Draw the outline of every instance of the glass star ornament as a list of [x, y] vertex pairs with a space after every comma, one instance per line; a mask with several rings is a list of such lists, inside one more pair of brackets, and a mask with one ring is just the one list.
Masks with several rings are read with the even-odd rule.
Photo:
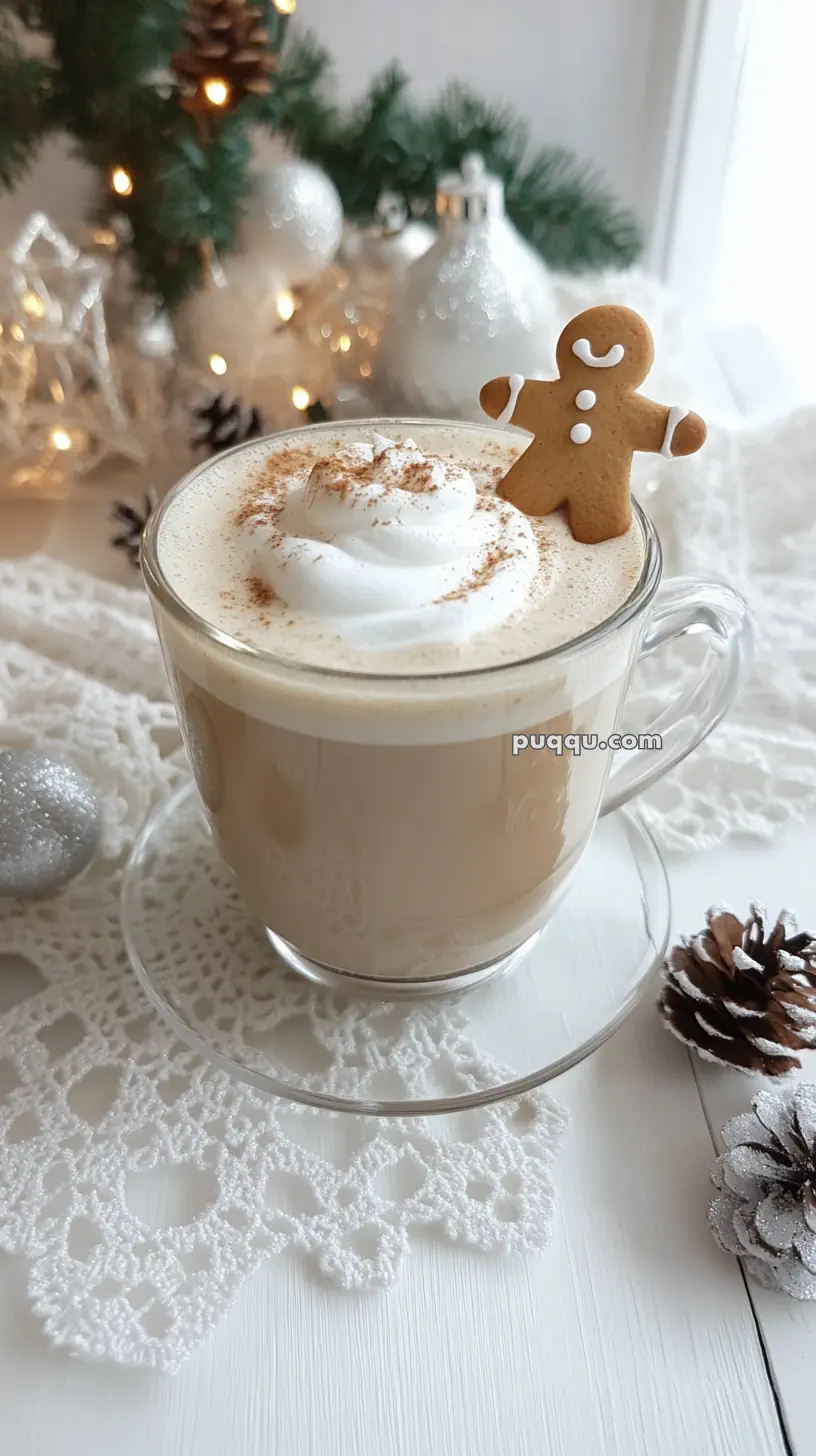
[[106, 326], [104, 295], [107, 271], [102, 260], [80, 252], [43, 213], [34, 213], [27, 221], [0, 270], [0, 318], [4, 329], [0, 356], [0, 440], [10, 456], [6, 473], [12, 486], [47, 486], [55, 464], [68, 464], [70, 475], [87, 473], [111, 456], [139, 465], [146, 463], [146, 447], [122, 402]]

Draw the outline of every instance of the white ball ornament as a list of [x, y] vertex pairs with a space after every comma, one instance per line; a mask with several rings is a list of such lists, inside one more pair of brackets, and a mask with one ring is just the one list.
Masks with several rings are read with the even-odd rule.
[[288, 286], [301, 286], [315, 279], [332, 261], [342, 239], [343, 213], [339, 192], [322, 168], [298, 158], [286, 157], [255, 173], [255, 197], [240, 232], [240, 242], [244, 252], [266, 259]]

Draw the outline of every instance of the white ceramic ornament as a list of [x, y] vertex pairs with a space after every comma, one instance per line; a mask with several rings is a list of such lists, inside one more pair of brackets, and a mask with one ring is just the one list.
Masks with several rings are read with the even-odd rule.
[[402, 293], [383, 334], [378, 369], [378, 386], [384, 407], [389, 413], [483, 420], [478, 394], [486, 379], [518, 372], [529, 378], [547, 377], [555, 371], [554, 345], [559, 329], [553, 288], [547, 267], [504, 215], [504, 189], [500, 179], [486, 173], [482, 159], [474, 154], [463, 159], [461, 173], [439, 179], [436, 204], [440, 235], [427, 252], [407, 270]]
[[286, 287], [300, 286], [314, 279], [331, 263], [342, 238], [343, 214], [340, 197], [331, 179], [316, 165], [298, 158], [283, 158], [254, 175], [255, 197], [240, 231], [240, 243], [243, 251], [264, 259], [282, 278]]

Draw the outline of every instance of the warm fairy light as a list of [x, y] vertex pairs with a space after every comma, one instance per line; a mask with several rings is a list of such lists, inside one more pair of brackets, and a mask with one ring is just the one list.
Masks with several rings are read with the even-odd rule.
[[228, 102], [230, 95], [230, 89], [227, 83], [221, 78], [208, 78], [203, 83], [203, 92], [206, 98], [213, 106], [222, 107]]
[[372, 367], [369, 361], [363, 361], [359, 367], [360, 377], [367, 378], [371, 377], [372, 371]]
[[13, 323], [10, 328], [10, 333], [12, 338], [15, 342], [22, 343], [25, 339], [25, 332], [22, 326], [18, 323]]
[[222, 355], [214, 353], [209, 356], [209, 367], [212, 373], [219, 376], [224, 375], [227, 370], [227, 361]]
[[282, 15], [291, 15], [296, 10], [296, 0], [274, 0], [275, 7]]
[[367, 326], [363, 325], [358, 325], [357, 330], [358, 337], [361, 339], [365, 339], [368, 334], [368, 330]]
[[347, 353], [351, 347], [351, 337], [347, 334], [342, 334], [338, 341], [339, 350], [344, 353]]
[[24, 294], [22, 301], [22, 307], [25, 313], [30, 317], [40, 319], [44, 317], [46, 309], [44, 300], [35, 292], [29, 291]]
[[72, 439], [69, 433], [61, 427], [56, 427], [51, 430], [50, 439], [52, 444], [55, 449], [62, 452], [70, 450], [72, 446]]
[[52, 399], [55, 403], [60, 404], [64, 403], [65, 397], [65, 392], [61, 382], [57, 379], [53, 379], [50, 383], [49, 390]]
[[297, 385], [292, 388], [291, 395], [292, 403], [297, 410], [301, 411], [305, 411], [311, 402], [311, 397], [309, 391], [303, 386]]
[[284, 321], [290, 320], [293, 316], [296, 306], [296, 302], [294, 296], [290, 291], [286, 290], [277, 297], [276, 304], [276, 310], [280, 318]]
[[123, 167], [117, 166], [112, 170], [111, 177], [111, 185], [113, 189], [119, 196], [126, 197], [131, 195], [133, 191], [133, 180], [130, 173]]
[[117, 242], [117, 234], [112, 228], [96, 227], [91, 231], [91, 238], [94, 244], [101, 247], [112, 248], [116, 246]]

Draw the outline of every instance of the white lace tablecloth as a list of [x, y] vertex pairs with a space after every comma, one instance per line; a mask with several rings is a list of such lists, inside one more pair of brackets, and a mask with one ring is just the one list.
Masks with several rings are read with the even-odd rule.
[[[292, 1248], [305, 1251], [325, 1275], [350, 1289], [388, 1284], [397, 1277], [413, 1231], [427, 1224], [469, 1247], [527, 1253], [546, 1244], [552, 1220], [551, 1164], [564, 1124], [564, 1113], [544, 1094], [448, 1125], [338, 1119], [261, 1100], [196, 1060], [149, 1012], [126, 967], [117, 922], [121, 862], [151, 805], [184, 773], [152, 621], [142, 592], [109, 586], [46, 558], [0, 563], [0, 748], [36, 745], [68, 752], [99, 786], [105, 811], [104, 851], [88, 877], [51, 902], [0, 902], [0, 950], [24, 958], [14, 975], [0, 968], [0, 1165], [0, 1245], [27, 1261], [29, 1299], [51, 1339], [87, 1356], [172, 1370], [206, 1337], [258, 1263]], [[816, 645], [812, 635], [816, 412], [808, 410], [758, 431], [714, 426], [705, 452], [685, 462], [638, 461], [637, 488], [659, 527], [669, 571], [711, 571], [738, 586], [754, 609], [758, 627], [756, 660], [733, 713], [702, 748], [648, 795], [647, 815], [666, 848], [682, 851], [718, 844], [737, 831], [765, 837], [816, 808]], [[655, 398], [695, 402], [679, 340], [681, 326], [657, 291], [642, 299], [636, 289], [625, 298], [650, 316], [667, 362], [648, 384]], [[694, 664], [679, 647], [670, 662], [653, 660], [634, 690], [632, 716], [639, 719], [670, 698]], [[145, 1187], [163, 1179], [165, 1220], [146, 1215]], [[598, 284], [590, 294], [570, 285], [571, 307], [598, 300]]]

